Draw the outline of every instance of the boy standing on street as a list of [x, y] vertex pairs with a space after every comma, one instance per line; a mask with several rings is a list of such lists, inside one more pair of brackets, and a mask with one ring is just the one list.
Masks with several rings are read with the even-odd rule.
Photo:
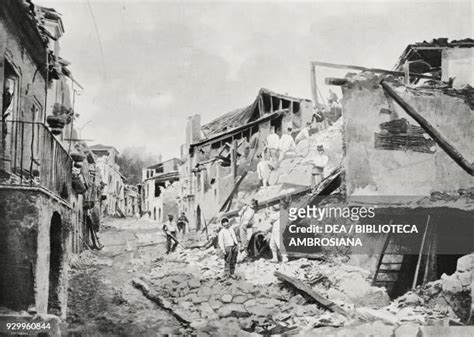
[[222, 228], [218, 235], [218, 245], [223, 253], [225, 262], [224, 275], [223, 277], [224, 279], [229, 277], [235, 280], [236, 276], [234, 274], [235, 270], [235, 266], [237, 261], [238, 249], [238, 242], [234, 231], [230, 227], [230, 223], [228, 218], [223, 218], [221, 221]]

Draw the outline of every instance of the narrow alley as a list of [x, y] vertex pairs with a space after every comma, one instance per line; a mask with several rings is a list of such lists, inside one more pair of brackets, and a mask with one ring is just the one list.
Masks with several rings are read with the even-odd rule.
[[153, 260], [164, 253], [165, 237], [157, 224], [146, 220], [128, 219], [112, 219], [105, 222], [101, 237], [104, 247], [101, 251], [93, 250], [86, 250], [72, 261], [70, 269], [69, 298], [69, 308], [67, 321], [69, 325], [67, 331], [70, 336], [78, 335], [85, 336], [116, 336], [151, 335], [171, 333], [177, 333], [183, 326], [169, 313], [144, 297], [140, 291], [133, 287], [131, 280], [145, 270], [149, 269]]

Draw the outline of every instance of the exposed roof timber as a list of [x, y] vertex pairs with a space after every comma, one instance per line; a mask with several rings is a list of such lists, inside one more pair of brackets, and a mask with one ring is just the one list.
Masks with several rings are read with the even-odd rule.
[[202, 126], [201, 130], [206, 138], [212, 137], [225, 131], [226, 128], [231, 128], [249, 123], [254, 119], [260, 118], [261, 114], [264, 113], [260, 104], [264, 96], [270, 98], [270, 102], [274, 98], [285, 101], [298, 103], [305, 102], [312, 102], [307, 99], [294, 97], [274, 92], [268, 89], [261, 88], [253, 102], [248, 106], [228, 112]]
[[409, 115], [419, 123], [420, 125], [436, 142], [454, 161], [470, 175], [474, 175], [474, 164], [469, 162], [455, 147], [451, 145], [445, 137], [428, 121], [422, 116], [412, 107], [400, 96], [395, 92], [388, 83], [383, 80], [382, 79], [381, 84], [386, 93], [388, 93], [403, 109]]
[[191, 148], [198, 146], [205, 145], [205, 144], [215, 142], [229, 137], [248, 128], [255, 126], [262, 122], [276, 118], [285, 112], [290, 111], [287, 109], [283, 109], [269, 114], [266, 114], [258, 119], [251, 122], [234, 128], [226, 131], [223, 133], [218, 134], [210, 138], [202, 140], [196, 143], [190, 145]]
[[277, 93], [271, 90], [265, 88], [261, 88], [259, 92], [259, 96], [263, 93], [276, 97], [287, 100], [294, 101], [304, 101], [311, 102], [311, 100], [304, 98], [300, 98], [291, 96], [284, 94]]
[[474, 40], [469, 38], [460, 40], [454, 40], [450, 42], [445, 38], [435, 39], [431, 42], [427, 42], [425, 41], [408, 45], [404, 50], [398, 60], [393, 69], [400, 69], [403, 64], [411, 57], [412, 52], [421, 51], [439, 51], [447, 49], [458, 48], [470, 48], [474, 47]]
[[[368, 68], [360, 66], [336, 64], [332, 63], [321, 62], [311, 61], [312, 66], [319, 66], [340, 69], [350, 69], [362, 71], [366, 71], [376, 73], [398, 76], [405, 76], [405, 72], [399, 71], [395, 71], [383, 69], [375, 68]], [[439, 78], [429, 75], [413, 73], [410, 73], [410, 76], [421, 78], [432, 79], [437, 79]]]

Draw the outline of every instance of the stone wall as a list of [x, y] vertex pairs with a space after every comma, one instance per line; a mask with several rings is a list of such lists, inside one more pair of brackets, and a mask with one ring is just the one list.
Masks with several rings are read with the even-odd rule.
[[0, 277], [0, 306], [5, 306], [17, 310], [27, 310], [29, 306], [34, 306], [38, 313], [47, 313], [48, 309], [50, 258], [50, 228], [53, 215], [60, 218], [61, 240], [60, 245], [62, 252], [58, 269], [58, 286], [55, 290], [60, 312], [55, 313], [64, 317], [66, 312], [67, 290], [66, 266], [67, 256], [67, 236], [72, 225], [70, 217], [71, 212], [69, 208], [41, 190], [30, 188], [15, 189], [3, 187], [0, 191], [0, 253], [2, 257]]

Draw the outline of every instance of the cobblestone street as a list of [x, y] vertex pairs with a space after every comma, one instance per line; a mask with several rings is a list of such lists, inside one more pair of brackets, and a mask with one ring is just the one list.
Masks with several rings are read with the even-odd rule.
[[[70, 272], [69, 289], [68, 331], [69, 335], [81, 334], [82, 336], [141, 335], [147, 336], [177, 332], [182, 328], [180, 324], [172, 315], [144, 297], [140, 291], [133, 287], [131, 280], [144, 270], [149, 268], [149, 263], [164, 252], [164, 238], [160, 233], [158, 225], [145, 220], [127, 219], [114, 219], [105, 223], [101, 238], [104, 248], [100, 251], [86, 251], [77, 259], [73, 261]], [[153, 242], [143, 240], [144, 234], [151, 234], [148, 239], [157, 240]]]

